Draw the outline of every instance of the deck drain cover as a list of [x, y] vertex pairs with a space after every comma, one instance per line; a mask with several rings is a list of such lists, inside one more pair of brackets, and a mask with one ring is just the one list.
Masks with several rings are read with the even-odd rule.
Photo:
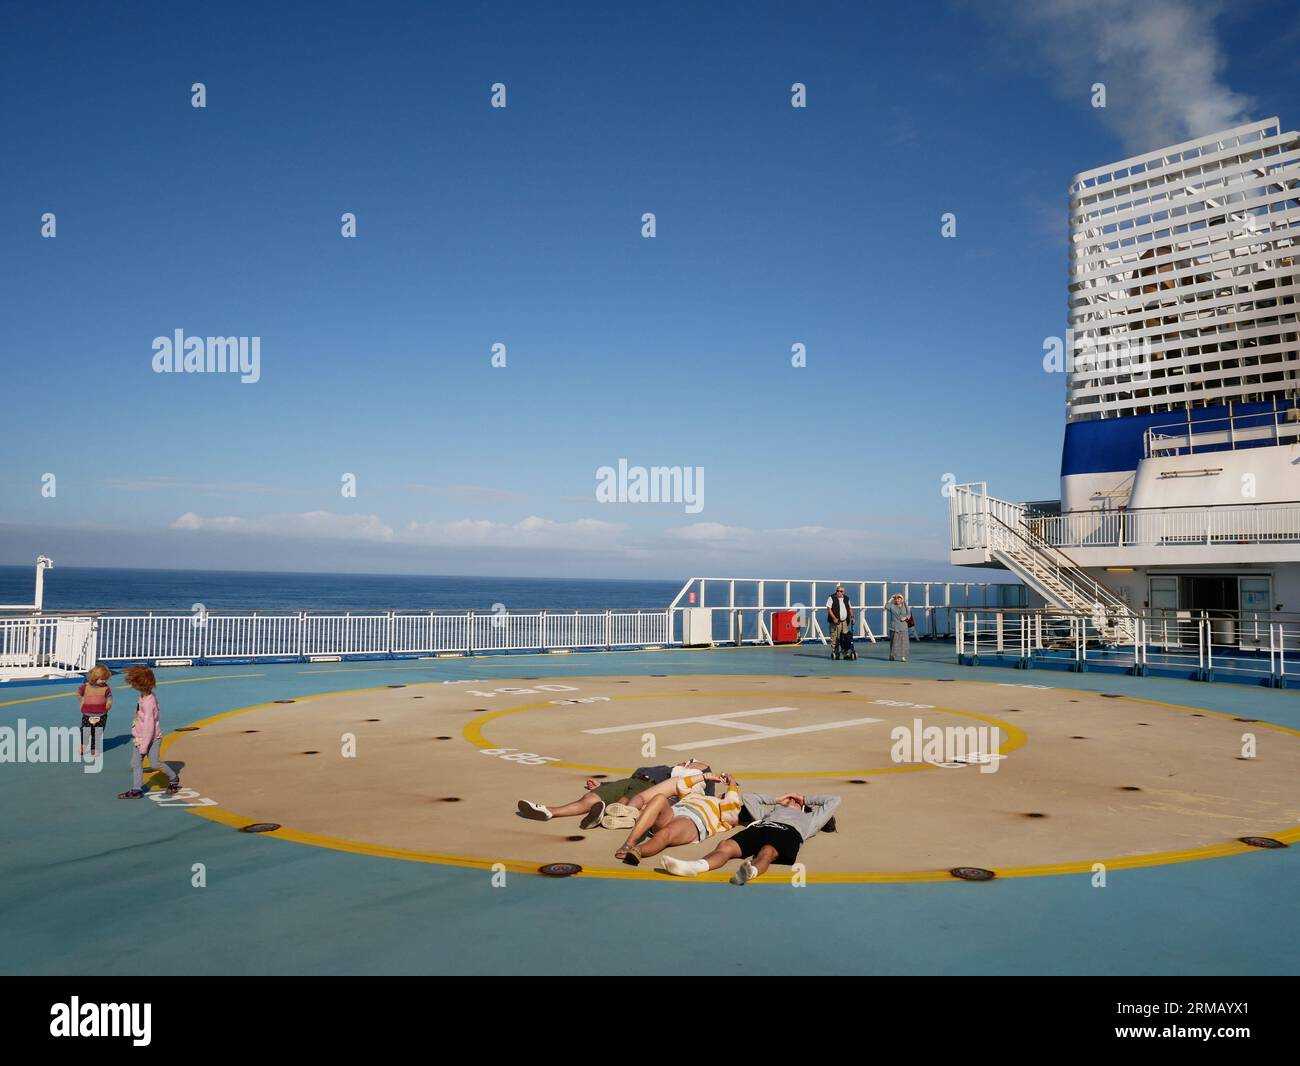
[[1272, 838], [1265, 837], [1248, 836], [1239, 838], [1239, 841], [1250, 846], [1260, 848], [1271, 849], [1284, 848], [1289, 846], [1283, 842]]
[[573, 842], [581, 841], [587, 839], [582, 835], [572, 835], [564, 837], [566, 841]]
[[246, 833], [265, 833], [277, 830], [282, 827], [276, 823], [253, 823], [240, 827], [239, 831]]
[[407, 686], [404, 684], [390, 684], [385, 687], [392, 689], [397, 689], [404, 688]]
[[451, 803], [460, 802], [460, 797], [452, 796], [442, 797], [440, 801]]
[[365, 720], [365, 721], [370, 722], [380, 722], [381, 720], [377, 718], [370, 718]]
[[1235, 721], [1247, 723], [1255, 723], [1260, 721], [1259, 719], [1243, 717], [1238, 717], [1233, 719]]
[[246, 734], [254, 734], [260, 732], [257, 730], [247, 730], [243, 731]]
[[1120, 786], [1121, 790], [1130, 791], [1141, 791], [1141, 788], [1137, 786]]
[[869, 782], [864, 779], [850, 779], [848, 783], [859, 784], [868, 784]]
[[176, 731], [196, 731], [201, 727], [193, 726], [188, 726], [184, 727], [178, 727]]
[[1122, 698], [1121, 694], [1101, 693], [1101, 698]]
[[443, 735], [445, 736], [438, 736], [434, 739], [443, 740], [449, 740], [453, 737]]
[[296, 701], [292, 699], [279, 699], [279, 700], [272, 701], [277, 704], [290, 704]]
[[582, 868], [579, 864], [563, 862], [545, 864], [538, 868], [538, 873], [548, 877], [569, 877], [581, 872]]
[[986, 869], [971, 867], [958, 867], [950, 870], [950, 874], [956, 878], [971, 881], [988, 881], [995, 878], [995, 872]]
[[307, 755], [312, 755], [319, 754], [319, 750], [308, 750], [301, 753]]

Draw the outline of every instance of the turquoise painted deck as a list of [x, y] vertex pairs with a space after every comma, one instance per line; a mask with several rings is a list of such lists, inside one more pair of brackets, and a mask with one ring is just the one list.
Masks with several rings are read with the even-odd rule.
[[[126, 735], [134, 699], [115, 676], [116, 704], [104, 772], [95, 776], [70, 765], [0, 764], [0, 909], [5, 915], [0, 972], [15, 974], [216, 974], [673, 972], [819, 974], [1280, 974], [1296, 972], [1300, 847], [1108, 874], [1108, 887], [1095, 890], [1085, 875], [942, 883], [682, 890], [656, 883], [512, 876], [506, 889], [493, 889], [486, 871], [373, 858], [254, 836], [145, 800], [121, 803], [114, 796], [130, 784]], [[1300, 693], [1178, 680], [957, 667], [951, 645], [921, 643], [909, 664], [882, 663], [883, 646], [863, 647], [857, 663], [832, 663], [816, 648], [618, 653], [304, 665], [229, 665], [158, 671], [165, 729], [266, 700], [393, 683], [532, 675], [698, 673], [907, 675], [1025, 683], [1115, 692], [1248, 716], [1300, 729]], [[73, 725], [77, 721], [71, 685], [0, 688], [0, 724]], [[191, 888], [191, 867], [206, 864], [207, 888]]]

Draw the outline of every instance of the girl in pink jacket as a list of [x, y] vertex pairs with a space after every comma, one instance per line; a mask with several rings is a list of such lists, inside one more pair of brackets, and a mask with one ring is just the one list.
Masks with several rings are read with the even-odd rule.
[[179, 775], [160, 757], [161, 728], [158, 702], [154, 692], [156, 680], [152, 670], [145, 666], [131, 666], [124, 675], [125, 684], [141, 693], [132, 726], [132, 758], [133, 788], [118, 795], [122, 799], [140, 798], [143, 794], [143, 758], [148, 754], [152, 766], [162, 769], [169, 778], [168, 791], [174, 793], [180, 789]]

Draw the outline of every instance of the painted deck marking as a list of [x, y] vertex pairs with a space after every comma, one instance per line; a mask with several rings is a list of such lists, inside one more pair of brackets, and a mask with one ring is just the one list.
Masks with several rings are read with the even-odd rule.
[[781, 729], [753, 723], [741, 722], [737, 719], [795, 711], [798, 707], [782, 706], [721, 714], [695, 716], [584, 730], [588, 734], [604, 734], [683, 724], [706, 724], [743, 732], [751, 735], [716, 738], [667, 746], [669, 750], [678, 751], [730, 745], [740, 743], [882, 722], [879, 718], [861, 718], [821, 724]]

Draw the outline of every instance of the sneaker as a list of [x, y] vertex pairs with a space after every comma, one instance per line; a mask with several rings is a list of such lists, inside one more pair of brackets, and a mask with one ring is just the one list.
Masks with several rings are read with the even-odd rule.
[[605, 807], [600, 823], [603, 828], [610, 829], [631, 829], [636, 823], [638, 812], [635, 808], [622, 804], [614, 803]]
[[736, 885], [743, 885], [759, 876], [758, 872], [751, 862], [746, 860], [742, 862], [740, 867], [730, 880], [730, 883]]
[[136, 789], [132, 789], [117, 795], [119, 799], [127, 799], [142, 798], [144, 794], [143, 791]]
[[583, 830], [589, 830], [601, 824], [601, 820], [605, 810], [605, 805], [604, 801], [597, 799], [597, 801], [582, 819], [578, 827]]
[[699, 873], [693, 862], [689, 862], [665, 855], [661, 861], [661, 868], [671, 875], [687, 877], [696, 877]]
[[533, 820], [549, 821], [553, 816], [547, 807], [543, 805], [524, 800], [519, 800], [517, 806], [517, 812], [520, 816]]

